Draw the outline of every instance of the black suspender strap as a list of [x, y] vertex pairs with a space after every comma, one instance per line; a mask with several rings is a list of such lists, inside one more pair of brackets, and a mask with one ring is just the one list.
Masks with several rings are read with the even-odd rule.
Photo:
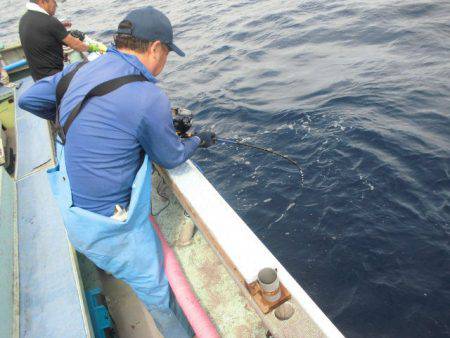
[[62, 129], [57, 130], [62, 142], [65, 143], [67, 133], [71, 125], [75, 119], [79, 114], [87, 101], [91, 98], [97, 96], [103, 96], [129, 83], [136, 82], [149, 81], [142, 75], [129, 75], [110, 80], [103, 83], [91, 89], [81, 102], [73, 109], [66, 121]]
[[58, 83], [56, 90], [56, 104], [58, 108], [60, 104], [62, 99], [68, 88], [74, 76], [78, 71], [80, 68], [84, 66], [87, 62], [88, 61], [83, 61], [76, 65], [75, 68], [68, 73], [64, 76], [62, 77]]
[[61, 102], [72, 80], [75, 75], [79, 70], [81, 68], [88, 62], [84, 61], [76, 65], [75, 68], [61, 78], [57, 85], [56, 90], [56, 112], [55, 119], [53, 122], [53, 127], [55, 131], [59, 134], [59, 130], [63, 130], [60, 124], [60, 108]]
[[100, 84], [89, 91], [88, 93], [83, 99], [71, 112], [63, 126], [60, 125], [59, 120], [59, 106], [57, 109], [56, 126], [58, 135], [62, 144], [65, 144], [66, 136], [68, 132], [70, 127], [75, 119], [79, 114], [83, 108], [87, 101], [93, 97], [99, 96], [103, 96], [129, 83], [136, 82], [141, 82], [149, 80], [142, 75], [129, 75], [113, 79]]

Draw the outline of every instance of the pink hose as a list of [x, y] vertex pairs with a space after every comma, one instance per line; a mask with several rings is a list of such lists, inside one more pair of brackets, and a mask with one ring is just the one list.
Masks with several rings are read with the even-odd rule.
[[172, 249], [168, 244], [160, 230], [159, 226], [153, 216], [149, 217], [158, 235], [162, 245], [164, 256], [164, 267], [170, 285], [177, 301], [198, 338], [218, 338], [220, 337], [216, 329], [207, 314], [198, 301], [191, 288]]

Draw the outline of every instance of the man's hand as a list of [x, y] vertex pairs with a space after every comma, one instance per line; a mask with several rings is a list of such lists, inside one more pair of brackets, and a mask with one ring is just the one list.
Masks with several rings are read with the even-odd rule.
[[104, 53], [107, 51], [107, 48], [104, 44], [100, 43], [93, 43], [88, 45], [88, 52], [98, 52], [103, 54]]
[[72, 25], [71, 21], [67, 20], [64, 20], [61, 22], [65, 28], [70, 28]]
[[87, 52], [88, 50], [88, 46], [84, 43], [70, 34], [68, 34], [66, 38], [63, 39], [64, 44], [73, 49], [80, 52]]
[[213, 132], [210, 131], [207, 131], [203, 132], [197, 133], [194, 135], [200, 138], [200, 142], [199, 147], [203, 148], [207, 148], [215, 144], [216, 142], [216, 134]]

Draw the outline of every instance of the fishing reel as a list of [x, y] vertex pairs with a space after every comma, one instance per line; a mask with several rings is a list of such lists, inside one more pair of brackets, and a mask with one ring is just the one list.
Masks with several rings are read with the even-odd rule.
[[81, 31], [77, 30], [72, 30], [68, 33], [74, 37], [78, 39], [83, 42], [85, 40], [86, 36], [86, 34]]
[[189, 110], [184, 108], [172, 108], [172, 112], [173, 124], [176, 131], [179, 136], [183, 138], [187, 138], [192, 136], [188, 133], [192, 126], [193, 113]]

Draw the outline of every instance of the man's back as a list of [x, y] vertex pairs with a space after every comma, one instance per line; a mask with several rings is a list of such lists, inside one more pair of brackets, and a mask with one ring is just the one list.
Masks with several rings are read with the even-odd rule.
[[[104, 96], [91, 98], [86, 104], [72, 124], [66, 136], [65, 153], [66, 165], [71, 187], [74, 205], [81, 208], [107, 216], [112, 216], [116, 204], [128, 206], [133, 181], [142, 161], [144, 152], [148, 154], [150, 160], [168, 168], [181, 164], [192, 155], [199, 143], [199, 139], [193, 138], [182, 142], [174, 131], [169, 99], [155, 84], [156, 80], [135, 57], [112, 49], [103, 56], [83, 66], [75, 75], [61, 103], [60, 122], [64, 124], [71, 111], [92, 88], [106, 81], [127, 75], [136, 74], [143, 74], [149, 81], [130, 83]], [[45, 118], [52, 118], [38, 113], [43, 110], [42, 106], [47, 106], [50, 112], [52, 105], [47, 99], [53, 99], [57, 84], [63, 75], [68, 73], [74, 67], [72, 66], [61, 73], [42, 80], [21, 97], [19, 105], [23, 108]]]
[[[129, 84], [118, 89], [111, 94], [103, 97], [92, 98], [73, 122], [67, 135], [65, 150], [67, 169], [72, 188], [74, 203], [82, 208], [106, 215], [111, 214], [115, 204], [127, 205], [131, 186], [142, 159], [142, 148], [139, 143], [137, 134], [144, 108], [148, 105], [140, 100], [145, 99], [149, 101], [158, 100], [152, 95], [164, 95], [153, 84], [140, 82]], [[65, 122], [72, 109], [81, 101], [90, 89], [106, 81], [122, 76], [132, 74], [135, 70], [117, 54], [110, 52], [96, 60], [89, 63], [82, 67], [74, 77], [61, 103], [61, 125]], [[142, 94], [142, 86], [147, 87], [147, 93]]]
[[28, 10], [21, 18], [19, 26], [19, 32], [21, 43], [31, 70], [32, 76], [35, 81], [54, 74], [63, 69], [63, 57], [62, 40], [67, 37], [68, 33], [63, 24], [53, 17], [49, 15], [40, 12]]

